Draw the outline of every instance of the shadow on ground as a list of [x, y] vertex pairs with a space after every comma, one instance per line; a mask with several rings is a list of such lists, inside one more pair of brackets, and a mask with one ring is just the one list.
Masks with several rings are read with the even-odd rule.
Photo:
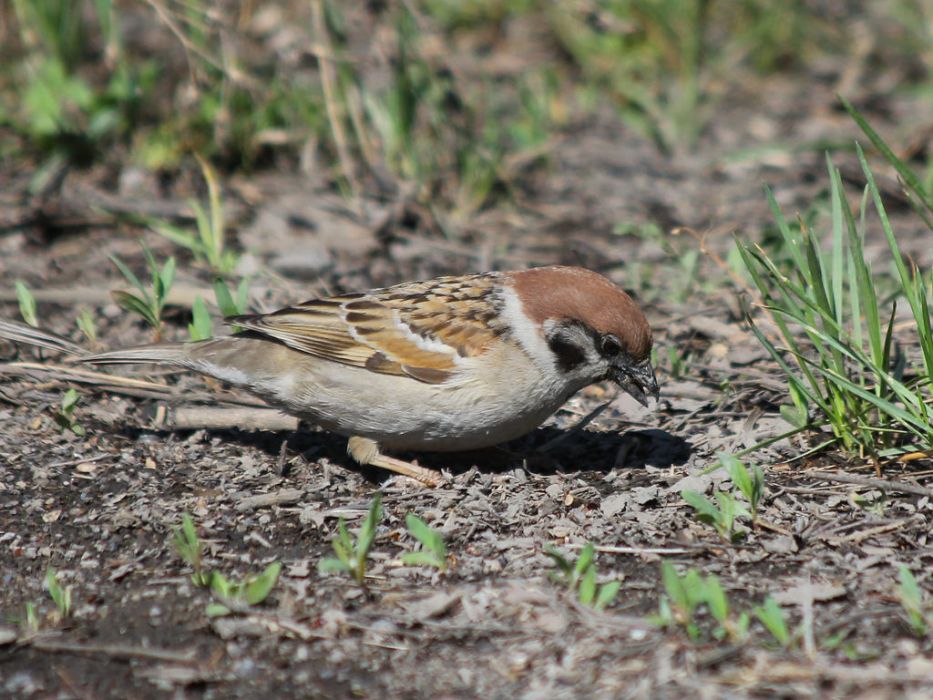
[[[475, 468], [487, 472], [500, 473], [520, 469], [540, 475], [594, 471], [607, 473], [617, 467], [640, 469], [647, 465], [662, 468], [686, 464], [692, 453], [692, 446], [686, 440], [660, 429], [632, 430], [621, 433], [565, 430], [548, 426], [540, 428], [526, 436], [502, 445], [473, 451], [446, 453], [401, 453], [394, 456], [457, 475]], [[373, 482], [383, 481], [388, 472], [359, 465], [346, 454], [346, 438], [303, 425], [298, 432], [279, 432], [236, 430], [206, 431], [229, 443], [258, 449], [277, 460], [279, 475], [287, 478], [297, 454], [310, 463], [325, 458], [330, 462], [360, 474]], [[136, 440], [144, 431], [124, 429], [123, 436]]]

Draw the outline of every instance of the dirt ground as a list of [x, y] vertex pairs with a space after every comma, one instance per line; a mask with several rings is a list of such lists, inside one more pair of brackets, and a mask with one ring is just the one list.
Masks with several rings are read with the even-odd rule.
[[[813, 144], [852, 141], [858, 131], [834, 100], [845, 65], [839, 62], [810, 75], [776, 78], [727, 102], [693, 154], [665, 156], [603, 107], [551, 144], [548, 164], [513, 206], [479, 211], [451, 238], [405, 227], [396, 203], [372, 197], [352, 207], [324, 183], [272, 170], [223, 180], [233, 236], [257, 275], [250, 289], [263, 309], [337, 290], [357, 290], [435, 274], [558, 263], [581, 264], [603, 272], [638, 296], [652, 324], [662, 368], [660, 401], [646, 410], [607, 384], [582, 391], [533, 435], [477, 454], [417, 456], [424, 463], [450, 472], [448, 484], [432, 490], [351, 463], [341, 439], [302, 425], [302, 430], [172, 429], [172, 419], [188, 408], [209, 405], [235, 410], [253, 402], [196, 377], [143, 368], [125, 373], [147, 383], [102, 386], [98, 377], [85, 382], [55, 355], [0, 342], [0, 696], [14, 698], [421, 698], [933, 698], [933, 637], [912, 634], [897, 596], [897, 565], [909, 566], [929, 600], [933, 586], [933, 464], [933, 458], [887, 465], [881, 478], [913, 483], [916, 494], [879, 488], [873, 465], [828, 453], [796, 460], [817, 438], [781, 440], [747, 458], [764, 467], [767, 487], [758, 525], [738, 544], [726, 544], [679, 496], [685, 487], [711, 494], [727, 480], [722, 471], [706, 473], [720, 452], [736, 452], [789, 429], [777, 412], [787, 395], [781, 374], [739, 319], [737, 296], [720, 261], [735, 234], [757, 241], [772, 221], [761, 189], [768, 184], [789, 216], [805, 211], [827, 188], [823, 151]], [[109, 290], [122, 285], [107, 257], [113, 253], [141, 268], [137, 229], [96, 221], [94, 203], [117, 197], [147, 207], [183, 208], [182, 198], [155, 197], [152, 176], [140, 171], [71, 170], [55, 192], [38, 205], [27, 193], [27, 175], [0, 165], [7, 226], [0, 233], [0, 318], [19, 318], [11, 282], [21, 278], [35, 291], [42, 325], [81, 342], [73, 318], [82, 306], [92, 310], [104, 347], [147, 342], [152, 334], [109, 300]], [[661, 560], [719, 577], [734, 608], [747, 611], [771, 594], [800, 635], [784, 650], [756, 623], [745, 641], [690, 640], [684, 630], [651, 624], [662, 594]], [[240, 579], [281, 561], [283, 574], [265, 603], [222, 618], [205, 615], [210, 593], [194, 585], [169, 536], [187, 511], [207, 546], [206, 566]], [[339, 516], [358, 528], [376, 490], [382, 492], [384, 510], [364, 588], [316, 567], [330, 551]], [[609, 609], [594, 612], [550, 579], [549, 544], [571, 553], [588, 541], [598, 546], [599, 580], [621, 580], [621, 592]], [[929, 100], [881, 89], [867, 77], [856, 96], [879, 130], [908, 138], [928, 126]], [[184, 339], [192, 294], [209, 286], [180, 250], [150, 233], [145, 238], [157, 255], [179, 254], [179, 276], [165, 334]], [[415, 546], [404, 525], [408, 512], [420, 516], [445, 536], [452, 565], [446, 573], [401, 564], [400, 556]], [[893, 220], [903, 247], [929, 269], [933, 246], [888, 177]], [[50, 564], [73, 594], [72, 616], [58, 622], [42, 582]], [[60, 430], [53, 416], [67, 386], [81, 391], [75, 416], [86, 435]], [[39, 604], [40, 631], [28, 635], [20, 623], [28, 602]], [[669, 348], [691, 350], [683, 376], [670, 376]], [[860, 196], [854, 155], [837, 157]], [[680, 267], [685, 251], [702, 250], [693, 276]], [[635, 230], [650, 223], [669, 233], [664, 244]], [[867, 248], [882, 268], [887, 250], [880, 235]], [[572, 427], [604, 401], [608, 406], [582, 429]], [[780, 140], [780, 151], [756, 147]]]

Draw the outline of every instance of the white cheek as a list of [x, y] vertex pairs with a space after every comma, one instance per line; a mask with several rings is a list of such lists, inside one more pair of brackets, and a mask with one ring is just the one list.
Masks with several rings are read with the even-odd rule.
[[542, 332], [542, 328], [528, 317], [524, 311], [522, 303], [517, 294], [510, 287], [505, 287], [502, 292], [504, 302], [502, 314], [508, 325], [513, 329], [514, 335], [522, 348], [540, 368], [552, 370], [554, 366], [554, 354], [548, 346]]

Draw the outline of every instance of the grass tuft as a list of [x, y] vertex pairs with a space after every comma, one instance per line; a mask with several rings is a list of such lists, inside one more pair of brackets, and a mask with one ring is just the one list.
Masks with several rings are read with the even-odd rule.
[[[790, 253], [791, 267], [779, 266], [760, 246], [738, 243], [742, 260], [762, 298], [761, 306], [777, 327], [777, 338], [763, 326], [748, 307], [745, 314], [757, 338], [784, 371], [792, 404], [783, 412], [799, 429], [828, 427], [833, 437], [824, 444], [838, 444], [846, 453], [878, 459], [933, 447], [933, 423], [931, 419], [933, 359], [933, 327], [930, 314], [931, 282], [912, 262], [906, 261], [898, 245], [874, 177], [860, 146], [855, 147], [866, 181], [858, 219], [849, 208], [840, 173], [827, 156], [831, 191], [831, 228], [823, 237], [804, 224], [789, 226], [770, 191], [768, 196], [785, 249]], [[880, 222], [896, 273], [896, 297], [887, 303], [863, 250], [869, 213], [873, 209]], [[911, 313], [912, 339], [920, 349], [920, 358], [907, 356], [894, 332], [898, 303], [906, 303]]]

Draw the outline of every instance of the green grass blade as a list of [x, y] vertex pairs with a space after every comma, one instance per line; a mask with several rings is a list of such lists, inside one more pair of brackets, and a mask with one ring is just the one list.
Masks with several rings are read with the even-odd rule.
[[928, 210], [933, 212], [933, 198], [916, 175], [890, 148], [887, 144], [848, 100], [840, 96], [840, 100], [846, 110], [861, 129], [868, 137], [874, 146], [895, 169], [906, 186], [916, 197], [920, 199]]
[[599, 610], [603, 610], [614, 601], [621, 587], [621, 582], [616, 580], [605, 583], [600, 587], [593, 605], [594, 609]]
[[110, 259], [128, 282], [146, 297], [149, 296], [145, 286], [140, 281], [133, 271], [114, 255], [109, 255]]
[[416, 566], [439, 567], [439, 563], [437, 558], [433, 552], [424, 550], [419, 551], [409, 552], [401, 554], [401, 560], [405, 565], [412, 566]]
[[140, 316], [150, 325], [157, 328], [160, 323], [159, 318], [153, 314], [151, 307], [142, 299], [128, 292], [120, 290], [113, 290], [110, 295], [120, 307], [131, 313], [134, 313]]
[[[835, 309], [835, 320], [840, 327], [844, 324], [845, 306], [845, 297], [843, 291], [843, 266], [846, 259], [845, 240], [843, 236], [843, 229], [844, 219], [842, 210], [845, 194], [841, 187], [837, 187], [833, 180], [831, 190], [832, 254], [831, 279], [833, 304]], [[834, 167], [827, 152], [826, 161], [831, 180]]]
[[682, 580], [673, 565], [664, 560], [661, 567], [662, 571], [662, 581], [666, 593], [675, 607], [680, 610], [685, 611], [689, 610], [689, 600]]
[[14, 285], [17, 299], [21, 316], [25, 323], [33, 327], [38, 327], [37, 311], [36, 302], [34, 296], [25, 284], [21, 281], [17, 280]]
[[377, 491], [374, 497], [366, 518], [364, 520], [359, 533], [356, 550], [356, 554], [358, 562], [364, 561], [370, 550], [374, 542], [378, 527], [382, 517], [382, 510], [381, 505], [382, 493]]
[[278, 579], [282, 566], [281, 562], [273, 562], [257, 577], [245, 586], [245, 596], [246, 600], [249, 605], [255, 605], [264, 601], [274, 587]]

